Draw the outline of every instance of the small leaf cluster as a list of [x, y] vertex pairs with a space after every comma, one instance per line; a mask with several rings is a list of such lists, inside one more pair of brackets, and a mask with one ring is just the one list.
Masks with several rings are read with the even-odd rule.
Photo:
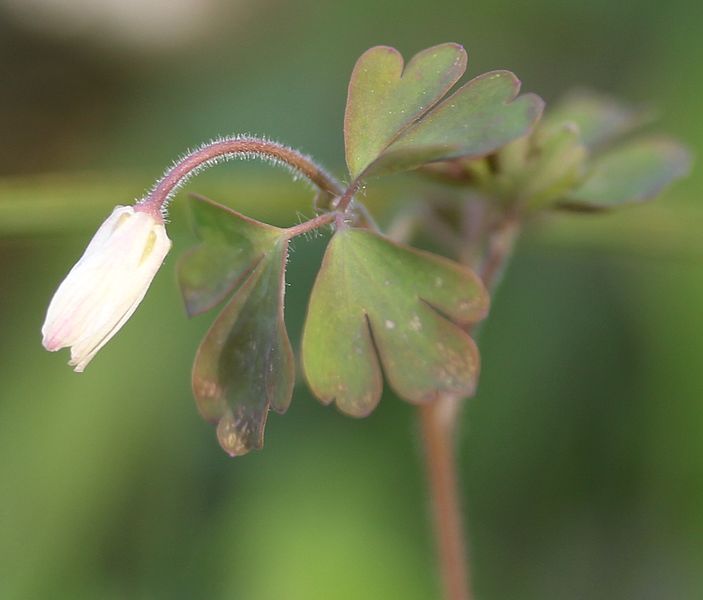
[[[674, 142], [657, 138], [611, 145], [641, 121], [641, 115], [593, 96], [574, 96], [540, 122], [544, 102], [534, 94], [518, 95], [520, 83], [512, 73], [499, 70], [475, 77], [452, 92], [467, 67], [465, 49], [455, 44], [442, 44], [418, 53], [406, 65], [396, 49], [380, 46], [368, 50], [357, 61], [350, 80], [344, 123], [344, 136], [349, 185], [322, 208], [329, 217], [319, 224], [334, 226], [310, 298], [302, 339], [300, 362], [310, 389], [325, 404], [334, 403], [343, 413], [361, 418], [378, 406], [385, 381], [399, 397], [416, 404], [430, 402], [442, 395], [461, 398], [473, 395], [479, 374], [479, 354], [470, 329], [487, 315], [489, 304], [487, 285], [469, 266], [398, 242], [378, 230], [356, 196], [369, 178], [406, 170], [417, 170], [452, 185], [459, 183], [479, 192], [502, 214], [525, 216], [544, 208], [598, 209], [651, 198], [688, 168], [688, 153]], [[215, 425], [222, 449], [234, 456], [262, 447], [268, 411], [285, 412], [291, 402], [296, 366], [284, 319], [285, 275], [290, 240], [306, 227], [280, 228], [258, 222], [210, 200], [195, 196], [191, 202], [194, 230], [200, 242], [179, 261], [179, 282], [189, 315], [195, 315], [225, 303], [197, 351], [193, 372], [193, 390], [201, 415]]]
[[544, 209], [554, 209], [591, 212], [606, 210], [639, 203], [656, 198], [670, 183], [686, 175], [691, 167], [690, 153], [682, 144], [670, 138], [659, 135], [632, 135], [648, 121], [648, 114], [593, 92], [581, 91], [569, 95], [547, 112], [531, 134], [510, 142], [491, 155], [480, 159], [467, 158], [435, 164], [427, 168], [427, 172], [444, 179], [462, 183], [479, 191], [502, 208], [524, 217]]
[[[440, 393], [469, 396], [476, 385], [479, 361], [476, 345], [463, 327], [481, 320], [488, 311], [488, 295], [480, 279], [468, 268], [447, 259], [394, 242], [379, 233], [362, 228], [338, 227], [329, 243], [311, 295], [302, 341], [302, 365], [311, 389], [325, 405], [334, 401], [342, 412], [357, 417], [367, 416], [379, 402], [383, 387], [383, 375], [399, 396], [415, 403], [430, 401]], [[189, 315], [196, 315], [229, 298], [197, 350], [191, 382], [201, 416], [216, 425], [219, 443], [232, 456], [262, 447], [265, 422], [269, 411], [286, 412], [292, 397], [295, 374], [293, 354], [284, 321], [285, 268], [288, 258], [290, 231], [254, 221], [208, 199], [193, 196], [191, 203], [194, 228], [201, 243], [182, 257], [179, 266], [179, 282]]]

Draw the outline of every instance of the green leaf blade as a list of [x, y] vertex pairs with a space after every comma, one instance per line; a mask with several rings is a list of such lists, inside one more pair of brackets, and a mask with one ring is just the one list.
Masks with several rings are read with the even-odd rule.
[[262, 447], [265, 423], [270, 408], [282, 414], [288, 407], [292, 397], [294, 381], [294, 360], [283, 317], [283, 300], [288, 242], [282, 238], [272, 250], [261, 259], [230, 300], [207, 333], [197, 352], [192, 374], [193, 390], [198, 408], [204, 418], [217, 426], [217, 438], [224, 450], [233, 457]]
[[403, 132], [398, 138], [367, 170], [366, 175], [412, 169], [427, 163], [464, 157], [477, 158], [489, 154], [509, 142], [528, 134], [542, 115], [544, 103], [540, 97], [533, 94], [518, 95], [521, 83], [510, 71], [495, 71], [478, 76], [467, 83], [437, 106], [422, 119]]
[[671, 140], [659, 138], [644, 140], [637, 140], [607, 152], [595, 159], [590, 173], [582, 185], [568, 196], [567, 203], [598, 208], [611, 208], [623, 205], [643, 202], [653, 198], [674, 181], [683, 177], [689, 172], [692, 160], [690, 153], [683, 145]]
[[394, 48], [379, 46], [367, 50], [356, 63], [350, 80], [344, 125], [346, 161], [352, 178], [356, 178], [390, 145], [400, 132], [432, 108], [459, 79], [466, 69], [467, 58], [464, 49], [456, 44], [448, 43], [429, 48], [415, 55], [404, 68], [402, 55]]
[[342, 238], [337, 234], [332, 237], [327, 249], [311, 295], [302, 341], [303, 368], [310, 386], [317, 397], [325, 404], [335, 401], [341, 411], [352, 416], [363, 417], [369, 415], [379, 402], [383, 384], [380, 366], [376, 358], [372, 339], [365, 313], [348, 295], [348, 289], [355, 284], [346, 280], [349, 275], [344, 259], [345, 249]]
[[192, 316], [205, 312], [223, 301], [253, 268], [263, 255], [282, 236], [282, 230], [251, 219], [202, 196], [192, 196], [190, 204], [193, 228], [201, 243], [182, 256], [177, 267], [179, 285], [188, 314]]
[[394, 243], [376, 234], [363, 230], [349, 229], [337, 233], [331, 241], [313, 291], [303, 336], [303, 367], [311, 390], [325, 403], [335, 401], [341, 411], [358, 416], [368, 414], [378, 403], [382, 389], [380, 364], [391, 387], [403, 398], [414, 403], [427, 402], [441, 392], [466, 396], [473, 393], [479, 369], [478, 353], [472, 339], [460, 326], [482, 320], [488, 309], [488, 296], [478, 278], [470, 271], [445, 259]]

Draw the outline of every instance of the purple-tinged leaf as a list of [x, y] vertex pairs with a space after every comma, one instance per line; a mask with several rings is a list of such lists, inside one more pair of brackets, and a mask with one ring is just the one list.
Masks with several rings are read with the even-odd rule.
[[402, 131], [433, 107], [458, 80], [465, 71], [467, 59], [465, 50], [457, 44], [447, 43], [426, 49], [414, 56], [405, 67], [401, 54], [393, 48], [380, 46], [369, 49], [358, 59], [350, 79], [344, 125], [346, 156], [347, 164], [352, 178], [357, 177], [395, 140]]
[[366, 171], [365, 175], [412, 169], [427, 163], [464, 157], [477, 158], [491, 153], [508, 143], [529, 133], [542, 114], [544, 104], [541, 98], [533, 94], [517, 95], [520, 88], [520, 81], [510, 71], [495, 71], [478, 76], [467, 83], [438, 105], [420, 120], [401, 133], [398, 137]]
[[202, 196], [191, 196], [191, 211], [194, 229], [201, 243], [192, 249], [181, 258], [178, 265], [178, 280], [188, 314], [192, 316], [205, 312], [223, 301], [252, 269], [261, 258], [281, 237], [283, 233], [281, 229], [253, 220]]
[[192, 383], [198, 409], [204, 418], [217, 426], [217, 437], [222, 448], [233, 457], [262, 447], [265, 424], [269, 408], [283, 414], [288, 407], [292, 396], [294, 381], [294, 360], [284, 322], [283, 305], [288, 241], [281, 238], [270, 251], [261, 258], [215, 321], [198, 349], [193, 369]]
[[491, 153], [503, 145], [528, 133], [541, 116], [544, 102], [537, 96], [529, 94], [516, 98], [521, 84], [511, 72], [497, 71], [476, 77], [443, 101], [439, 102], [462, 75], [466, 66], [466, 53], [457, 44], [443, 44], [423, 51], [412, 58], [404, 71], [402, 57], [395, 49], [381, 46], [370, 49], [358, 60], [351, 78], [345, 118], [345, 140], [347, 163], [353, 179], [390, 172], [412, 169], [428, 163], [462, 157], [479, 157]]
[[302, 342], [302, 363], [307, 380], [315, 395], [325, 404], [335, 401], [341, 411], [357, 417], [368, 415], [379, 402], [383, 386], [382, 369], [389, 384], [400, 397], [415, 403], [429, 401], [441, 393], [469, 396], [474, 392], [479, 366], [478, 352], [472, 339], [462, 327], [482, 319], [488, 311], [488, 295], [479, 279], [469, 270], [449, 260], [395, 243], [377, 234], [365, 230], [345, 229], [335, 234], [329, 244], [311, 296]]

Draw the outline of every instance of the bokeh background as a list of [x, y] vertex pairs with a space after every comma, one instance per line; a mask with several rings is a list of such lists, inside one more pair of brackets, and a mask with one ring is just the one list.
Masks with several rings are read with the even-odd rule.
[[[699, 156], [703, 154], [702, 4], [693, 0], [629, 1], [410, 0], [335, 2], [267, 0], [0, 0], [0, 599], [234, 598], [239, 600], [430, 599], [438, 596], [415, 410], [387, 393], [376, 413], [361, 422], [320, 406], [300, 384], [288, 415], [270, 417], [264, 451], [229, 460], [195, 410], [188, 381], [193, 353], [213, 314], [187, 321], [172, 274], [176, 258], [191, 242], [182, 196], [175, 202], [171, 232], [176, 247], [135, 316], [81, 376], [41, 348], [39, 331], [49, 297], [113, 204], [131, 202], [183, 150], [220, 133], [264, 133], [312, 154], [341, 175], [343, 171], [342, 121], [347, 79], [358, 54], [378, 42], [397, 46], [406, 56], [435, 43], [454, 40], [468, 47], [471, 75], [493, 68], [512, 68], [529, 89], [551, 101], [573, 86], [588, 86], [659, 110], [657, 127], [683, 139]], [[703, 170], [698, 169], [655, 205], [607, 216], [555, 217], [526, 232], [480, 338], [484, 364], [480, 392], [462, 415], [461, 466], [476, 588], [480, 599], [703, 599], [703, 205]], [[262, 219], [288, 224], [311, 211], [309, 190], [268, 167], [238, 163], [212, 169], [187, 186]], [[324, 244], [320, 239], [297, 242], [289, 271], [287, 319], [296, 345], [306, 298]], [[402, 202], [402, 193], [387, 189], [388, 202]]]

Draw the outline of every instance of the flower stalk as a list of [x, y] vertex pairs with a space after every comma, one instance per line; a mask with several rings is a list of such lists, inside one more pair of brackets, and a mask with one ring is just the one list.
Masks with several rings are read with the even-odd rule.
[[256, 158], [283, 166], [298, 176], [302, 176], [322, 192], [334, 197], [344, 195], [344, 189], [338, 181], [322, 167], [316, 163], [309, 157], [291, 148], [269, 140], [247, 136], [232, 136], [208, 143], [187, 154], [170, 167], [143, 200], [138, 203], [144, 211], [163, 214], [169, 202], [177, 192], [187, 181], [205, 168], [232, 159], [247, 159]]

